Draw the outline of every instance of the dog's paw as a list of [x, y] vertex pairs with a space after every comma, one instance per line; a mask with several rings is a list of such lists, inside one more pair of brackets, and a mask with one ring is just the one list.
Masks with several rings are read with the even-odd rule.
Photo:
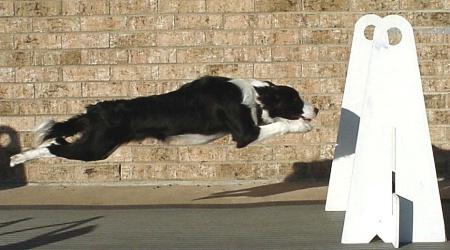
[[10, 167], [14, 167], [14, 166], [18, 165], [27, 161], [26, 156], [22, 154], [17, 154], [10, 157]]
[[292, 133], [305, 133], [311, 131], [313, 127], [308, 123], [301, 119], [297, 120], [293, 120], [287, 121], [288, 126], [289, 128], [289, 132]]

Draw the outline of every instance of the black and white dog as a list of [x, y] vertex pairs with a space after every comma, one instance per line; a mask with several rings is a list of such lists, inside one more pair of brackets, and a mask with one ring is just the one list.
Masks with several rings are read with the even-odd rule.
[[[236, 143], [238, 148], [244, 147], [253, 142], [287, 133], [307, 132], [313, 129], [309, 122], [317, 115], [318, 109], [302, 101], [297, 91], [290, 87], [276, 85], [272, 83], [251, 79], [235, 79], [211, 76], [205, 76], [182, 86], [177, 90], [165, 94], [143, 97], [127, 100], [104, 101], [87, 107], [85, 113], [73, 117], [63, 122], [45, 121], [36, 128], [41, 142], [54, 139], [36, 148], [11, 156], [10, 166], [12, 167], [33, 159], [47, 157], [59, 157], [87, 161], [92, 161], [105, 159], [121, 145], [128, 142], [142, 140], [148, 137], [152, 137], [163, 141], [178, 140], [187, 144], [204, 144], [229, 134]], [[65, 138], [79, 134], [75, 141], [69, 143]]]

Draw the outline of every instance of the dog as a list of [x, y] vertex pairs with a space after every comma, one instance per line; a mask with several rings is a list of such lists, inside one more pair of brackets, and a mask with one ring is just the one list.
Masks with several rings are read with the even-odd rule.
[[[42, 144], [36, 148], [15, 155], [10, 158], [10, 167], [38, 158], [60, 157], [84, 161], [95, 161], [105, 159], [115, 151], [120, 145], [133, 141], [139, 141], [149, 137], [164, 141], [176, 140], [186, 144], [204, 144], [230, 134], [238, 149], [244, 147], [251, 143], [287, 133], [309, 132], [312, 128], [310, 121], [316, 117], [319, 110], [310, 104], [303, 101], [296, 90], [288, 86], [276, 85], [271, 82], [252, 79], [242, 79], [213, 76], [204, 76], [182, 86], [177, 90], [163, 94], [129, 99], [123, 99], [100, 102], [86, 107], [86, 111], [63, 122], [45, 121], [34, 130], [38, 133], [38, 141]], [[71, 142], [65, 140], [71, 137], [76, 139]]]

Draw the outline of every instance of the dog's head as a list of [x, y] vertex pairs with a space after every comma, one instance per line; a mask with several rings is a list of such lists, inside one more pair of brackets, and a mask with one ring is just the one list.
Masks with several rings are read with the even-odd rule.
[[263, 120], [270, 121], [277, 117], [292, 120], [303, 119], [304, 121], [309, 122], [316, 117], [319, 110], [310, 104], [303, 101], [300, 97], [299, 93], [293, 88], [286, 86], [276, 85], [268, 81], [268, 86], [258, 87], [255, 88], [258, 94], [258, 98], [263, 112]]

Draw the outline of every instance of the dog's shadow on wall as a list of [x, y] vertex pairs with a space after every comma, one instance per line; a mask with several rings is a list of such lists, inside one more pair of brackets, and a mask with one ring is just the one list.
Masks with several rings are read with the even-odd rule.
[[26, 185], [27, 180], [24, 166], [25, 165], [21, 164], [13, 168], [9, 167], [10, 159], [11, 156], [20, 152], [21, 151], [19, 135], [13, 128], [6, 126], [0, 125], [0, 184], [2, 190], [9, 187], [14, 187]]

